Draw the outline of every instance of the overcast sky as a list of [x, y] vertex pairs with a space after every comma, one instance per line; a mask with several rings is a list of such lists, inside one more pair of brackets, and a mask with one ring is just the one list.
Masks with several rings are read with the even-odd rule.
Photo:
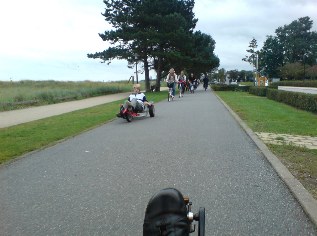
[[[133, 73], [133, 69], [129, 69], [125, 61], [112, 62], [109, 66], [105, 64], [100, 63], [98, 59], [88, 59], [86, 54], [102, 51], [110, 45], [102, 41], [98, 34], [108, 30], [109, 26], [101, 14], [104, 10], [105, 6], [102, 0], [14, 0], [12, 1], [1, 1], [0, 6], [0, 80], [5, 81], [11, 80], [16, 81], [24, 79], [37, 80], [58, 80], [81, 81], [85, 80], [104, 81], [127, 80]], [[196, 0], [194, 11], [198, 21], [196, 29], [212, 36], [216, 43], [215, 53], [220, 59], [220, 67], [228, 70], [239, 69], [252, 70], [251, 66], [242, 60], [246, 53], [249, 43], [253, 37], [258, 41], [258, 50], [262, 47], [267, 35], [275, 35], [275, 31], [278, 27], [286, 25], [301, 17], [309, 16], [313, 21], [313, 30], [317, 32], [317, 0]]]

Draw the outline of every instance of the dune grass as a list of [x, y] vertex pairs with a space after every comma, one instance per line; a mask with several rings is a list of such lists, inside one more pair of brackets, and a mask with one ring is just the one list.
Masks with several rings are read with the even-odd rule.
[[80, 82], [64, 81], [41, 81], [24, 80], [16, 82], [6, 82], [0, 81], [0, 111], [19, 109], [31, 106], [59, 103], [66, 101], [78, 100], [90, 97], [98, 96], [122, 92], [131, 91], [132, 84], [127, 82], [98, 82], [84, 81]]

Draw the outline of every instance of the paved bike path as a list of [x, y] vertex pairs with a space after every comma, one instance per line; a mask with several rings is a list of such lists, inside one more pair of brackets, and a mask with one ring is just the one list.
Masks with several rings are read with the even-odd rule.
[[177, 187], [183, 194], [191, 196], [194, 212], [201, 206], [206, 207], [206, 235], [317, 235], [316, 229], [293, 196], [254, 142], [239, 125], [228, 111], [212, 92], [198, 91], [194, 94], [185, 94], [185, 97], [169, 103], [166, 101], [156, 104], [156, 116], [152, 118], [144, 118], [128, 123], [122, 119], [118, 119], [46, 149], [32, 153], [17, 161], [0, 168], [0, 235], [142, 235], [142, 226], [146, 204], [151, 196], [157, 191], [166, 187]]

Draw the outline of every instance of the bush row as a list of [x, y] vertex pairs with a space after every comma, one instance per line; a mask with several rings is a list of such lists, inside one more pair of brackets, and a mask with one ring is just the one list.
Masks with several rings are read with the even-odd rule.
[[316, 113], [317, 111], [317, 95], [311, 94], [301, 93], [297, 92], [285, 91], [272, 88], [262, 87], [251, 87], [249, 91], [249, 93], [259, 96], [265, 97], [265, 96], [269, 99], [284, 103], [303, 110]]
[[265, 97], [267, 93], [267, 88], [265, 87], [260, 87], [252, 86], [251, 88], [250, 86], [249, 93], [252, 94], [253, 94], [257, 96]]
[[270, 85], [270, 88], [278, 88], [278, 86], [286, 86], [303, 87], [312, 87], [317, 88], [317, 80], [305, 80], [301, 81], [283, 81], [275, 82]]
[[311, 94], [307, 94], [303, 93], [286, 91], [268, 88], [266, 92], [266, 94], [267, 98], [290, 105], [299, 109], [300, 109], [316, 113], [317, 111], [317, 95]]
[[267, 97], [267, 98], [290, 105], [299, 109], [305, 110], [307, 111], [317, 113], [317, 95], [294, 92], [289, 91], [285, 91], [272, 88], [263, 87], [249, 86], [239, 86], [235, 85], [217, 84], [211, 86], [214, 91], [241, 91], [248, 92], [257, 96]]
[[235, 85], [219, 84], [215, 84], [211, 85], [211, 88], [215, 91], [237, 91], [248, 92], [251, 86], [241, 86]]

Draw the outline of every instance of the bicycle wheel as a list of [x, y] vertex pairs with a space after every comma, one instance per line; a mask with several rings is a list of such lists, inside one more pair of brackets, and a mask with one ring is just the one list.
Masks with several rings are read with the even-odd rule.
[[130, 114], [127, 114], [126, 116], [126, 120], [129, 122], [131, 122], [133, 118], [134, 117]]
[[154, 105], [150, 105], [152, 106], [149, 106], [149, 111], [150, 117], [154, 117], [155, 115], [155, 110]]
[[198, 226], [199, 224], [198, 229], [198, 236], [205, 236], [205, 208], [201, 207], [200, 206], [199, 213], [199, 221]]

